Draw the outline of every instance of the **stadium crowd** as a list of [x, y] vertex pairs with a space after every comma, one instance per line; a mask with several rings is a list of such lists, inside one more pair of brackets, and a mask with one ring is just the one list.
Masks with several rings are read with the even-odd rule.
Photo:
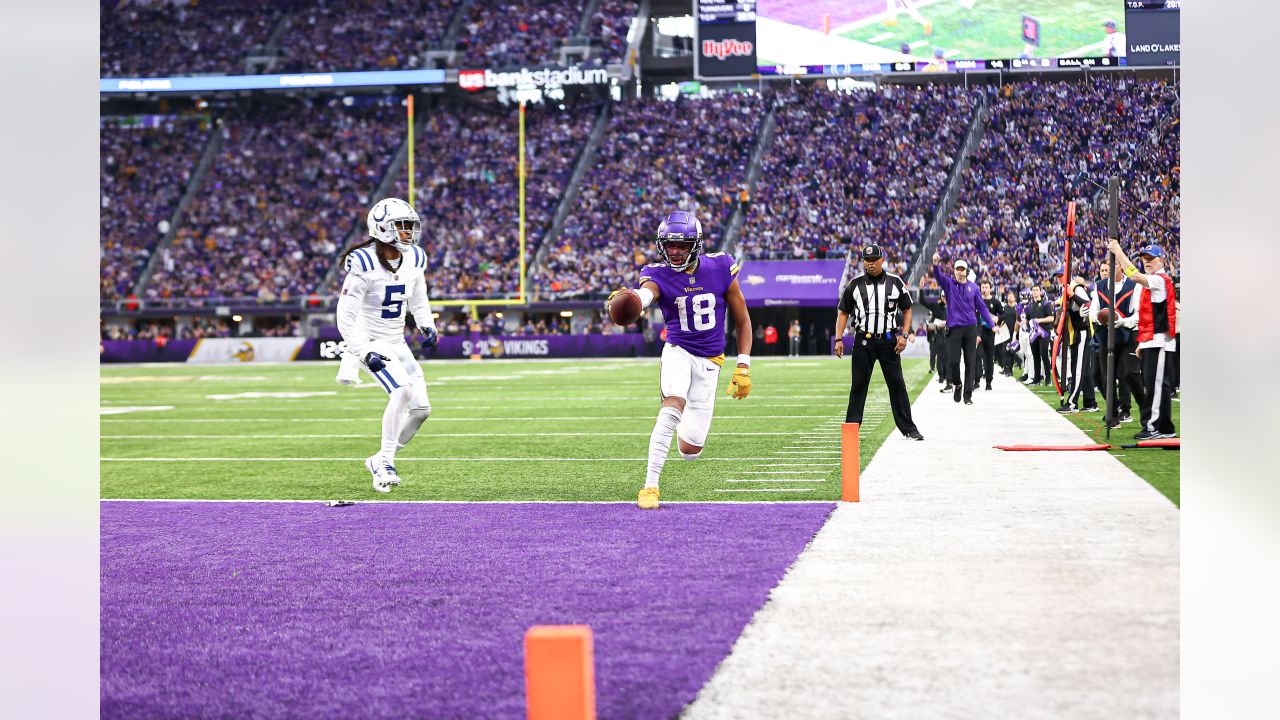
[[[519, 290], [518, 194], [517, 175], [518, 139], [518, 109], [511, 107], [467, 105], [441, 108], [428, 114], [416, 144], [415, 191], [411, 202], [424, 222], [423, 246], [429, 254], [428, 287], [431, 298], [516, 297]], [[565, 107], [528, 105], [526, 112], [526, 259], [531, 261], [541, 238], [551, 223], [561, 195], [600, 107], [590, 103]], [[397, 197], [408, 197], [407, 180], [399, 177], [393, 191]]]
[[264, 3], [253, 0], [220, 0], [202, 3], [181, 0], [100, 0], [100, 76], [105, 77], [124, 77], [243, 73], [245, 54], [264, 45], [286, 11], [298, 2]]
[[149, 298], [229, 299], [253, 297], [264, 303], [290, 302], [314, 290], [333, 264], [348, 231], [364, 218], [372, 194], [403, 139], [402, 108], [399, 103], [345, 107], [335, 99], [258, 108], [222, 120], [223, 145], [171, 246], [164, 249], [144, 297]]
[[583, 15], [584, 3], [580, 0], [517, 0], [506, 3], [475, 2], [469, 6], [458, 43], [463, 52], [463, 65], [496, 68], [524, 65], [534, 65], [558, 60], [558, 50], [563, 39], [576, 34]]
[[600, 51], [596, 59], [603, 63], [625, 62], [625, 53], [627, 46], [627, 35], [638, 10], [638, 3], [634, 0], [602, 0], [589, 21], [587, 31], [588, 37], [600, 39]]
[[158, 128], [104, 123], [100, 131], [100, 293], [103, 300], [117, 300], [131, 293], [158, 242], [169, 229], [169, 220], [185, 190], [209, 135], [208, 122], [197, 118], [166, 118]]
[[279, 72], [378, 70], [401, 70], [416, 68], [427, 45], [439, 45], [461, 0], [411, 0], [407, 2], [389, 3], [378, 0], [315, 0], [293, 14], [281, 39]]
[[775, 115], [777, 125], [739, 241], [740, 253], [748, 258], [803, 259], [843, 253], [847, 243], [880, 245], [887, 253], [885, 270], [904, 275], [919, 248], [921, 233], [932, 214], [974, 108], [974, 97], [961, 86], [927, 85], [920, 87], [893, 86], [851, 93], [833, 92], [816, 83], [800, 86], [792, 93], [777, 96]]
[[[710, 98], [672, 102], [649, 98], [614, 105], [607, 132], [580, 187], [578, 198], [555, 247], [550, 248], [534, 283], [543, 298], [566, 298], [600, 294], [633, 281], [640, 265], [656, 260], [652, 240], [662, 213], [673, 208], [696, 211], [702, 223], [707, 250], [718, 246], [731, 210], [726, 198], [741, 185], [762, 114], [758, 95], [728, 94]], [[715, 128], [715, 142], [691, 142], [690, 128]]]
[[[1178, 219], [1178, 157], [1177, 88], [1163, 81], [1101, 74], [1082, 82], [1029, 80], [1001, 87], [992, 99], [990, 121], [978, 149], [965, 173], [959, 201], [949, 219], [939, 249], [943, 257], [968, 258], [977, 277], [993, 279], [998, 292], [1052, 284], [1051, 276], [1063, 260], [1067, 201], [1079, 202], [1074, 259], [1085, 258], [1085, 272], [1095, 274], [1106, 252], [1099, 241], [1106, 229], [1106, 194], [1082, 178], [1103, 184], [1112, 173], [1122, 177], [1122, 198], [1176, 230]], [[1177, 240], [1122, 204], [1121, 229], [1130, 247], [1156, 242], [1170, 249], [1176, 265]]]

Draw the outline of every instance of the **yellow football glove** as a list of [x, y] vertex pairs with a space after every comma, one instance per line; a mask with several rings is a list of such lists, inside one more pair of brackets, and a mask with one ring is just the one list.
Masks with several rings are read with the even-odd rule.
[[620, 293], [621, 293], [627, 288], [621, 288], [613, 291], [608, 297], [604, 304], [605, 311], [608, 312], [609, 306], [613, 298]]
[[727, 394], [735, 399], [744, 399], [749, 395], [751, 387], [751, 382], [749, 372], [749, 368], [743, 367], [736, 367], [730, 382]]

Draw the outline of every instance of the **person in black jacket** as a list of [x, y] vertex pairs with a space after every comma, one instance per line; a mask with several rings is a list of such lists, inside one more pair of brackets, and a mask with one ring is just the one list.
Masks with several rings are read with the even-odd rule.
[[[1122, 266], [1117, 264], [1113, 280], [1101, 279], [1095, 288], [1090, 307], [1090, 318], [1095, 325], [1095, 333], [1098, 339], [1097, 372], [1097, 383], [1103, 394], [1103, 402], [1107, 399], [1106, 383], [1107, 325], [1098, 318], [1099, 312], [1105, 308], [1115, 313], [1115, 334], [1114, 377], [1117, 387], [1117, 414], [1111, 420], [1110, 428], [1115, 429], [1133, 420], [1131, 416], [1132, 403], [1136, 400], [1139, 408], [1145, 407], [1141, 367], [1136, 354], [1137, 346], [1136, 328], [1138, 319], [1136, 310], [1137, 286], [1133, 280], [1125, 277]], [[1115, 284], [1115, 304], [1112, 310], [1111, 288]]]
[[948, 393], [952, 391], [947, 369], [947, 350], [944, 335], [946, 323], [946, 300], [945, 293], [941, 293], [936, 302], [930, 302], [922, 299], [921, 303], [929, 310], [929, 317], [927, 323], [927, 335], [930, 353], [930, 372], [938, 372], [938, 383], [945, 385], [941, 392]]
[[997, 361], [1001, 367], [1002, 374], [1007, 377], [1013, 377], [1013, 365], [1016, 358], [1015, 348], [1019, 330], [1018, 325], [1017, 296], [1011, 290], [1006, 296], [1002, 311], [998, 316], [999, 324], [1008, 331], [1008, 338], [997, 346]]
[[1085, 280], [1081, 275], [1072, 276], [1068, 289], [1066, 321], [1063, 328], [1063, 342], [1066, 348], [1065, 365], [1063, 375], [1064, 394], [1059, 413], [1094, 412], [1098, 410], [1094, 394], [1092, 331], [1093, 325], [1088, 315], [1092, 299]]
[[1031, 289], [1031, 300], [1025, 308], [1026, 319], [1030, 326], [1030, 351], [1033, 362], [1034, 375], [1028, 384], [1038, 384], [1047, 385], [1051, 384], [1051, 367], [1049, 355], [1052, 343], [1051, 335], [1056, 319], [1052, 303], [1044, 298], [1043, 288], [1035, 284]]
[[[978, 372], [975, 376], [974, 390], [979, 389], [981, 378], [985, 375], [985, 390], [992, 390], [992, 381], [994, 374], [996, 348], [995, 339], [995, 326], [988, 326], [986, 319], [979, 316], [980, 326], [977, 349], [977, 360]], [[998, 322], [1003, 311], [1003, 307], [999, 299], [993, 295], [991, 280], [983, 280], [980, 284], [980, 293], [990, 312], [992, 318]]]

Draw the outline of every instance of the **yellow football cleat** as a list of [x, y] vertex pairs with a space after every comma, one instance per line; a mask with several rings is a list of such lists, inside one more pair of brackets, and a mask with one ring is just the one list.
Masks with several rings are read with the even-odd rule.
[[640, 490], [638, 496], [638, 507], [641, 509], [655, 509], [659, 508], [659, 489], [646, 487]]

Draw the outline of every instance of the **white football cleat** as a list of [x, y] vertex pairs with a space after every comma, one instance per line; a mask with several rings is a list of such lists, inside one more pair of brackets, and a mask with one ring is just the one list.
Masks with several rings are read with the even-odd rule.
[[396, 487], [400, 486], [400, 480], [396, 468], [388, 461], [384, 459], [380, 459], [381, 467], [389, 485]]
[[372, 476], [372, 486], [374, 491], [382, 493], [389, 493], [391, 489], [391, 484], [383, 468], [383, 464], [377, 455], [373, 455], [366, 459], [365, 466]]

